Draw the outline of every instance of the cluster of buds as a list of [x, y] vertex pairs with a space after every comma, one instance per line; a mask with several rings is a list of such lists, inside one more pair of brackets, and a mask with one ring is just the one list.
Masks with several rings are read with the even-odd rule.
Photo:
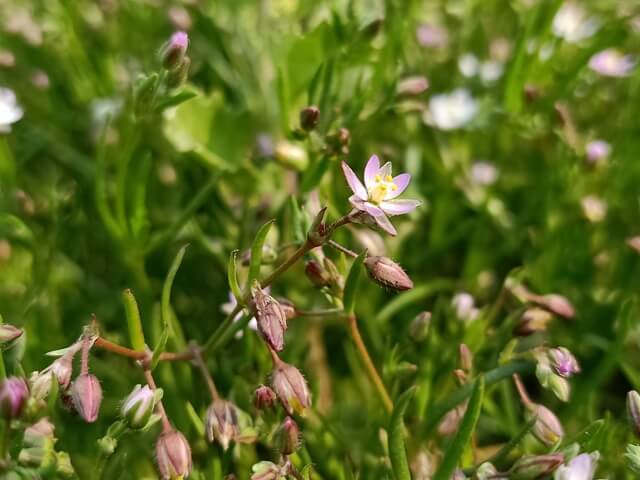
[[537, 360], [536, 375], [540, 383], [544, 388], [548, 388], [562, 401], [568, 401], [570, 394], [570, 386], [568, 380], [572, 375], [580, 372], [580, 368], [578, 362], [569, 350], [564, 347], [556, 347], [558, 348], [545, 349], [538, 351], [535, 355]]
[[36, 469], [41, 472], [54, 472], [59, 476], [65, 478], [74, 476], [75, 473], [68, 454], [65, 452], [59, 452], [55, 451], [55, 444], [57, 440], [54, 435], [54, 425], [45, 417], [25, 429], [23, 437], [22, 446], [18, 456], [18, 462], [24, 467]]

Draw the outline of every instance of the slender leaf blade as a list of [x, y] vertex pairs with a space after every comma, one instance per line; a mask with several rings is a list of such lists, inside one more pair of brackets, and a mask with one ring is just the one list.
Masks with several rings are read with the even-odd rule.
[[403, 393], [399, 398], [396, 403], [392, 413], [389, 429], [388, 445], [389, 449], [389, 456], [391, 461], [393, 473], [396, 480], [411, 480], [411, 476], [404, 439], [404, 428], [403, 417], [409, 403], [413, 397], [416, 390], [415, 385]]
[[249, 291], [254, 280], [257, 280], [259, 276], [262, 259], [263, 247], [268, 233], [274, 221], [270, 220], [261, 227], [257, 233], [251, 248], [251, 256], [250, 261], [249, 274], [247, 279], [246, 290]]
[[343, 307], [346, 314], [353, 314], [355, 307], [355, 301], [364, 261], [367, 255], [367, 250], [365, 249], [354, 261], [347, 277], [345, 284], [343, 299]]

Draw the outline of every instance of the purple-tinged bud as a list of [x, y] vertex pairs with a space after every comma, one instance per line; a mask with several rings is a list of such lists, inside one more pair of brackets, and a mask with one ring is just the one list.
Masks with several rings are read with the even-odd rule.
[[305, 272], [309, 280], [318, 288], [329, 286], [331, 283], [331, 277], [329, 273], [317, 260], [311, 260], [306, 263], [305, 268]]
[[43, 439], [53, 439], [54, 437], [55, 427], [47, 417], [44, 417], [34, 424], [26, 428], [24, 432], [23, 441], [31, 446], [41, 443]]
[[214, 400], [207, 410], [205, 421], [205, 429], [209, 442], [217, 441], [226, 452], [231, 441], [235, 441], [240, 432], [237, 408], [234, 404], [226, 400], [218, 398]]
[[186, 439], [182, 433], [176, 430], [173, 430], [162, 433], [159, 437], [156, 444], [156, 453], [158, 469], [163, 480], [171, 480], [185, 478], [189, 476], [192, 466], [191, 449]]
[[300, 125], [304, 131], [310, 131], [314, 129], [318, 125], [320, 117], [320, 111], [318, 107], [312, 105], [305, 108], [300, 112]]
[[549, 409], [542, 405], [533, 403], [527, 406], [528, 407], [532, 416], [537, 417], [532, 430], [533, 435], [540, 441], [548, 446], [554, 445], [556, 442], [564, 437], [564, 431], [562, 426], [556, 415]]
[[275, 367], [272, 376], [272, 387], [281, 403], [283, 407], [290, 416], [296, 413], [303, 416], [306, 410], [311, 404], [311, 397], [306, 380], [297, 368], [284, 362], [280, 361]]
[[602, 160], [607, 158], [611, 151], [611, 145], [607, 142], [603, 140], [595, 140], [588, 143], [585, 148], [585, 152], [587, 161], [591, 164], [595, 164]]
[[121, 415], [131, 429], [140, 429], [145, 427], [148, 423], [150, 418], [153, 413], [156, 403], [162, 394], [161, 390], [154, 391], [148, 385], [142, 386], [137, 384], [134, 389], [124, 401], [121, 408]]
[[378, 256], [369, 256], [364, 262], [366, 268], [372, 280], [385, 287], [400, 291], [408, 290], [413, 288], [413, 282], [399, 265], [386, 257]]
[[428, 311], [424, 311], [416, 316], [410, 324], [409, 333], [412, 339], [417, 342], [422, 342], [427, 338], [430, 326], [432, 314]]
[[471, 371], [473, 364], [473, 355], [467, 345], [463, 343], [459, 345], [460, 365], [461, 369], [467, 372]]
[[541, 308], [528, 308], [522, 315], [514, 330], [514, 335], [519, 336], [527, 336], [537, 332], [546, 331], [547, 325], [553, 318], [552, 314]]
[[300, 431], [296, 422], [289, 416], [287, 416], [280, 426], [277, 432], [277, 448], [282, 455], [292, 455], [300, 446]]
[[259, 330], [266, 342], [276, 351], [281, 351], [284, 346], [284, 334], [287, 328], [287, 321], [286, 314], [280, 304], [274, 298], [267, 294], [260, 288], [253, 288], [251, 292], [253, 301], [255, 305], [256, 315]]
[[271, 408], [275, 403], [277, 397], [274, 391], [269, 387], [265, 385], [260, 385], [256, 390], [254, 394], [254, 404], [257, 409], [262, 410]]
[[558, 348], [553, 348], [548, 351], [548, 355], [551, 365], [558, 375], [567, 378], [571, 377], [572, 375], [580, 372], [580, 367], [577, 361], [571, 352], [566, 347], [556, 347]]
[[189, 43], [189, 38], [187, 32], [179, 31], [174, 33], [163, 47], [161, 51], [161, 56], [163, 65], [166, 69], [171, 70], [176, 69], [183, 62]]
[[85, 421], [89, 423], [93, 423], [97, 420], [100, 406], [102, 399], [102, 392], [100, 383], [95, 375], [89, 374], [82, 374], [77, 377], [72, 386], [71, 393], [73, 404], [76, 410]]
[[429, 82], [427, 78], [423, 76], [412, 76], [401, 80], [398, 84], [396, 91], [398, 95], [414, 96], [419, 95], [428, 89], [429, 85]]
[[166, 79], [167, 85], [171, 88], [176, 88], [184, 84], [187, 79], [191, 63], [191, 59], [187, 56], [185, 56], [177, 67], [169, 72]]
[[628, 392], [627, 397], [627, 410], [632, 427], [637, 435], [640, 436], [640, 395], [637, 391], [633, 390]]
[[75, 351], [71, 351], [56, 360], [51, 364], [51, 371], [56, 378], [59, 385], [63, 387], [63, 389], [67, 389], [70, 383], [73, 369], [73, 359], [76, 352]]
[[23, 378], [15, 377], [9, 377], [0, 382], [0, 411], [3, 417], [7, 419], [12, 419], [19, 418], [21, 415], [29, 395], [29, 391], [26, 383]]
[[555, 294], [549, 294], [539, 297], [538, 302], [539, 304], [553, 313], [559, 316], [569, 319], [573, 318], [575, 315], [575, 310], [573, 306], [567, 298], [561, 295]]
[[515, 463], [511, 469], [509, 478], [516, 480], [532, 480], [545, 478], [556, 470], [564, 461], [564, 455], [561, 453], [541, 455], [526, 455], [522, 457]]
[[277, 300], [280, 306], [285, 314], [285, 318], [288, 320], [295, 318], [297, 315], [297, 310], [294, 303], [287, 299], [282, 297], [278, 297]]
[[23, 334], [23, 330], [10, 324], [0, 324], [0, 347], [6, 347], [18, 338]]

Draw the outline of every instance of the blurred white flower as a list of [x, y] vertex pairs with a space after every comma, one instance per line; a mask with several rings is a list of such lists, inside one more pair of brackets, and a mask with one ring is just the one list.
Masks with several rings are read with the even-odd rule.
[[499, 61], [495, 60], [488, 60], [490, 61], [483, 62], [480, 67], [480, 78], [486, 83], [490, 83], [494, 82], [499, 79], [502, 75], [504, 70], [503, 64]]
[[475, 307], [475, 300], [471, 294], [464, 292], [457, 292], [452, 299], [452, 305], [458, 318], [466, 323], [469, 323], [477, 318], [480, 310]]
[[589, 17], [586, 11], [576, 2], [566, 2], [559, 10], [554, 18], [552, 26], [553, 33], [558, 37], [570, 43], [576, 43], [592, 36], [599, 29], [599, 21], [594, 17]]
[[599, 197], [594, 195], [589, 195], [581, 198], [581, 205], [585, 216], [590, 222], [595, 223], [601, 222], [606, 216], [607, 212], [607, 203]]
[[499, 171], [495, 165], [486, 161], [477, 161], [472, 164], [470, 171], [470, 177], [472, 182], [477, 185], [486, 186], [493, 184], [499, 178]]
[[429, 102], [429, 109], [425, 114], [425, 121], [443, 130], [451, 130], [463, 127], [471, 121], [477, 112], [478, 106], [476, 101], [466, 89], [459, 88], [450, 93], [436, 95], [432, 96]]
[[601, 75], [611, 77], [624, 77], [630, 75], [636, 63], [631, 55], [624, 55], [617, 50], [612, 48], [602, 51], [592, 56], [589, 62], [589, 66], [592, 70]]
[[480, 63], [477, 57], [470, 53], [468, 53], [461, 56], [458, 60], [458, 67], [463, 76], [468, 77], [472, 77], [478, 74], [480, 67]]
[[0, 87], [0, 133], [7, 133], [11, 131], [11, 124], [12, 124], [20, 120], [23, 116], [24, 112], [17, 100], [15, 93], [11, 90], [4, 87]]
[[560, 466], [556, 471], [554, 477], [555, 480], [592, 480], [595, 474], [599, 457], [599, 453], [597, 451], [590, 454], [586, 453], [578, 455], [571, 460], [568, 464]]
[[603, 140], [598, 139], [592, 141], [587, 144], [585, 150], [587, 161], [592, 164], [598, 163], [600, 161], [607, 158], [610, 154], [611, 150], [611, 145], [607, 142]]

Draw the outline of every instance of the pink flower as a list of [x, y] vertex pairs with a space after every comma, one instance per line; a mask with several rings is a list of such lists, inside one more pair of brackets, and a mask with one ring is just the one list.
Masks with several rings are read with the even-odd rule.
[[364, 175], [364, 186], [353, 171], [346, 163], [342, 161], [342, 168], [348, 184], [354, 194], [349, 199], [350, 203], [357, 209], [370, 215], [381, 228], [392, 235], [398, 234], [386, 215], [401, 215], [412, 211], [422, 202], [415, 200], [399, 200], [395, 199], [407, 188], [411, 177], [407, 172], [393, 177], [391, 163], [387, 162], [381, 168], [378, 156], [372, 155], [365, 168]]
[[609, 77], [624, 77], [630, 75], [635, 65], [632, 55], [624, 55], [617, 50], [612, 48], [602, 51], [592, 56], [589, 62], [589, 67], [596, 72], [601, 75]]

